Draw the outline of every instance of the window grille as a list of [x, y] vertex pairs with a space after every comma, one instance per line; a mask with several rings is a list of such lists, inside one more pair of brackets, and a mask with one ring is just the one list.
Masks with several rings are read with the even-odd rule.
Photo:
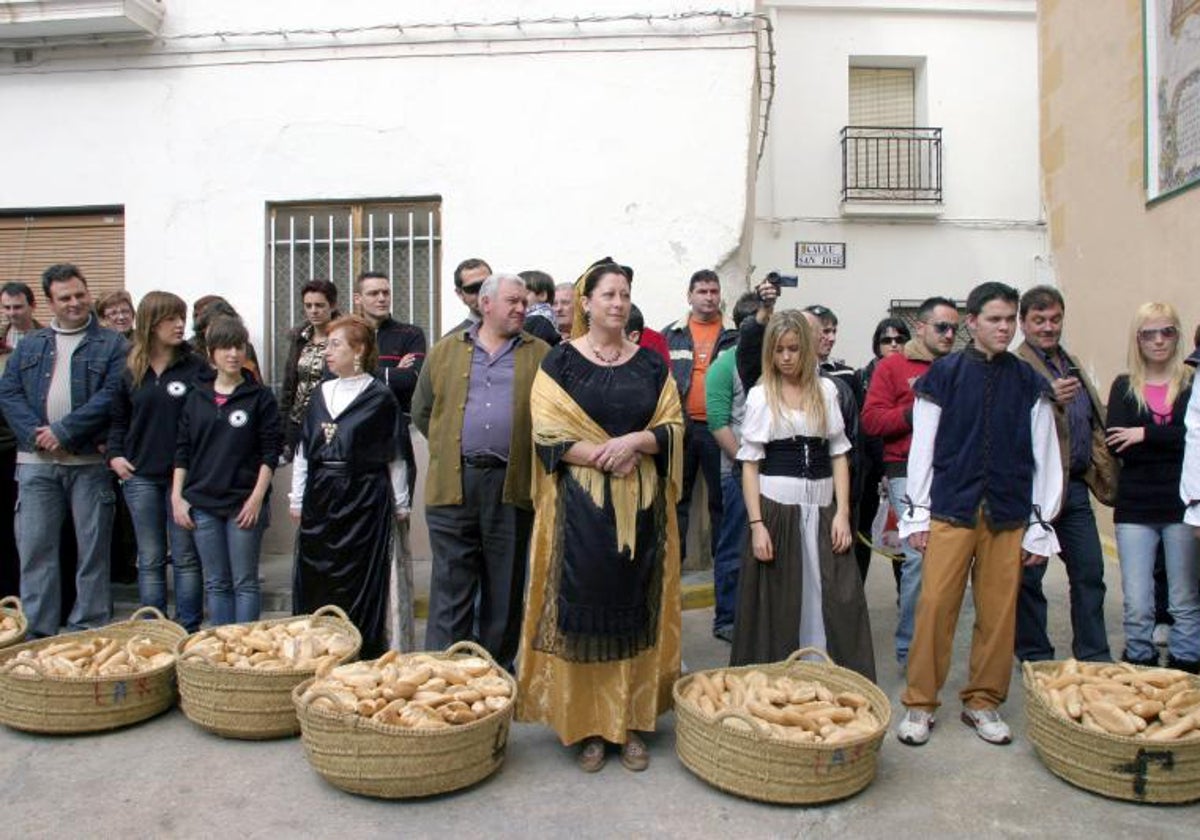
[[338, 288], [338, 308], [343, 315], [352, 313], [355, 278], [365, 270], [381, 271], [390, 277], [392, 285], [392, 313], [397, 320], [419, 325], [430, 339], [440, 334], [437, 276], [440, 270], [440, 199], [383, 201], [363, 203], [278, 204], [268, 209], [268, 293], [267, 336], [269, 380], [278, 386], [284, 377], [282, 367], [287, 358], [289, 330], [303, 324], [302, 286], [311, 279], [329, 280]]

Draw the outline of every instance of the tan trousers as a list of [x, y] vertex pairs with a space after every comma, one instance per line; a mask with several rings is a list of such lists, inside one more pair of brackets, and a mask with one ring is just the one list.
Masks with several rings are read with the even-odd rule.
[[933, 711], [939, 705], [938, 694], [947, 677], [951, 661], [955, 631], [969, 572], [971, 576], [976, 617], [973, 632], [968, 683], [959, 694], [964, 706], [974, 709], [993, 709], [1006, 700], [1011, 676], [1015, 633], [1015, 606], [1022, 574], [1021, 547], [1023, 529], [992, 531], [986, 526], [981, 512], [975, 528], [956, 526], [936, 520], [932, 524], [922, 570], [922, 580], [907, 668], [907, 687], [901, 699], [906, 707]]

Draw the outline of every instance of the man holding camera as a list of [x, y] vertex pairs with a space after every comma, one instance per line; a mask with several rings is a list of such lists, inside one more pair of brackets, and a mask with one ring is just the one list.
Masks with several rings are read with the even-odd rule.
[[[1054, 395], [1053, 411], [1064, 473], [1062, 509], [1054, 523], [1069, 581], [1070, 612], [1073, 634], [1072, 654], [1076, 659], [1088, 661], [1112, 661], [1104, 622], [1104, 560], [1088, 489], [1103, 503], [1111, 505], [1115, 498], [1116, 465], [1105, 443], [1104, 417], [1095, 388], [1061, 345], [1065, 306], [1061, 293], [1051, 286], [1038, 286], [1026, 291], [1020, 300], [1019, 313], [1025, 340], [1015, 353], [1049, 381]], [[1047, 565], [1025, 567], [1018, 599], [1015, 653], [1020, 660], [1054, 660], [1056, 654], [1047, 634], [1047, 602], [1041, 586]]]

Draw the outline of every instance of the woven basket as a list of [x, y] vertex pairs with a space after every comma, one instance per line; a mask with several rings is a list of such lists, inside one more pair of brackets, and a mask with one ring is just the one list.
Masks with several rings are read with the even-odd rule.
[[0, 649], [22, 642], [27, 631], [27, 621], [22, 609], [20, 600], [15, 596], [8, 596], [0, 600], [0, 613], [15, 618], [17, 625], [16, 629], [4, 635], [0, 635]]
[[[756, 670], [774, 677], [783, 676], [820, 682], [835, 693], [854, 691], [866, 697], [881, 726], [876, 733], [834, 745], [797, 743], [771, 736], [761, 722], [740, 710], [723, 710], [711, 719], [682, 697], [695, 675], [690, 674], [675, 682], [676, 749], [682, 763], [698, 777], [720, 789], [758, 801], [789, 804], [815, 804], [846, 798], [865, 788], [875, 778], [877, 753], [890, 723], [891, 707], [884, 693], [862, 675], [833, 664], [825, 653], [813, 648], [803, 648], [780, 663], [715, 669], [723, 672], [741, 675]], [[751, 725], [751, 731], [730, 728], [720, 723], [727, 717], [738, 717]], [[825, 657], [825, 662], [802, 661], [800, 657], [814, 653]]]
[[[175, 701], [175, 667], [173, 663], [133, 675], [97, 677], [26, 676], [0, 672], [0, 723], [16, 729], [38, 733], [60, 734], [104, 731], [140, 722], [169, 709]], [[125, 641], [144, 636], [171, 649], [186, 633], [185, 629], [167, 619], [154, 607], [142, 607], [127, 621], [115, 623], [98, 629], [66, 634], [12, 646], [0, 651], [0, 665], [25, 650], [36, 650], [51, 644], [75, 640], [84, 641], [99, 636]], [[154, 617], [143, 621], [145, 615]]]
[[[1023, 670], [1029, 736], [1041, 760], [1051, 772], [1078, 787], [1113, 798], [1143, 803], [1184, 803], [1200, 800], [1200, 738], [1172, 742], [1158, 742], [1097, 732], [1059, 715], [1036, 689], [1035, 674], [1041, 671], [1055, 671], [1061, 662], [1024, 663]], [[1200, 688], [1200, 677], [1190, 677], [1194, 688]]]
[[[352, 793], [391, 799], [423, 797], [461, 789], [488, 777], [502, 764], [516, 701], [516, 683], [506, 671], [497, 667], [512, 689], [512, 701], [506, 707], [475, 722], [438, 730], [415, 730], [379, 723], [352, 712], [334, 712], [302, 703], [302, 697], [312, 681], [305, 681], [292, 692], [302, 730], [302, 738], [309, 762], [332, 785]], [[436, 657], [452, 660], [460, 653], [483, 658], [495, 665], [489, 653], [471, 642], [458, 642]]]
[[[181, 708], [187, 718], [203, 728], [223, 737], [252, 740], [265, 740], [296, 735], [300, 730], [291, 694], [296, 685], [313, 676], [314, 669], [294, 669], [267, 671], [219, 667], [201, 660], [184, 660], [181, 653], [190, 636], [177, 645], [177, 668]], [[313, 612], [314, 624], [330, 626], [354, 638], [354, 649], [339, 660], [339, 664], [356, 658], [361, 647], [361, 635], [343, 610], [334, 605], [327, 605]], [[254, 623], [268, 626], [291, 623], [306, 616], [293, 617]]]

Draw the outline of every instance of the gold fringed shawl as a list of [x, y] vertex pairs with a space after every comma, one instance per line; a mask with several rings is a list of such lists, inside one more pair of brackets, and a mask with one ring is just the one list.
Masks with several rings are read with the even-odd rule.
[[[535, 462], [533, 487], [536, 515], [530, 550], [530, 566], [519, 655], [517, 719], [551, 726], [563, 744], [571, 744], [595, 735], [614, 743], [623, 743], [629, 731], [654, 731], [658, 717], [672, 706], [672, 688], [680, 672], [681, 635], [679, 541], [675, 512], [682, 475], [682, 426], [671, 425], [665, 505], [666, 522], [661, 597], [655, 644], [632, 658], [605, 662], [573, 662], [535, 648], [539, 622], [548, 599], [555, 597], [549, 586], [555, 539], [558, 482]], [[566, 415], [586, 421], [577, 437], [565, 436], [561, 439], [601, 442], [607, 437], [546, 373], [538, 371], [531, 400], [535, 441], [541, 433], [572, 428]], [[654, 422], [680, 423], [682, 415], [676, 386], [669, 375], [660, 394]]]
[[[658, 476], [653, 457], [641, 457], [634, 471], [622, 478], [588, 466], [567, 464], [570, 474], [589, 495], [598, 508], [604, 508], [606, 478], [615, 514], [615, 524], [619, 549], [628, 549], [632, 558], [636, 547], [636, 519], [638, 511], [648, 509], [657, 494]], [[534, 441], [536, 445], [553, 446], [577, 442], [601, 445], [610, 437], [551, 376], [540, 370], [534, 380], [530, 402]], [[661, 389], [655, 411], [647, 429], [664, 426], [669, 430], [669, 449], [667, 453], [668, 503], [673, 505], [680, 495], [682, 478], [682, 414], [678, 393], [669, 376], [666, 385]], [[556, 480], [553, 475], [535, 466], [533, 489], [535, 499], [541, 498], [546, 489], [542, 484]]]

